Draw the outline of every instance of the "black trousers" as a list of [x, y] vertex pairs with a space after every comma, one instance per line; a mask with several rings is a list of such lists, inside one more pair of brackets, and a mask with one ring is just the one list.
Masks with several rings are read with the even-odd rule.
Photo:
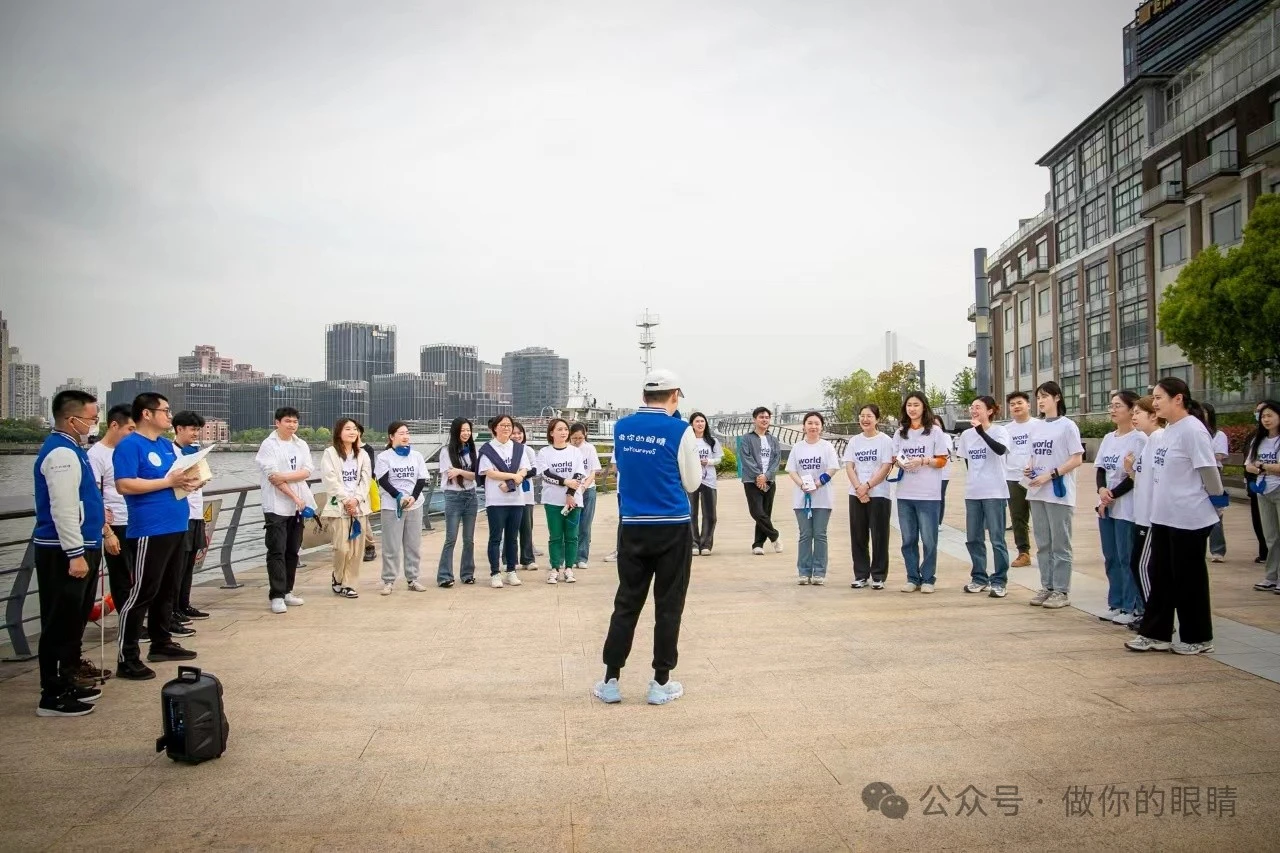
[[692, 544], [691, 549], [695, 547], [708, 550], [713, 549], [714, 535], [717, 519], [717, 489], [703, 484], [690, 496]]
[[[1262, 528], [1258, 502], [1259, 496], [1249, 489], [1249, 499], [1252, 525], [1258, 544], [1258, 556], [1260, 561], [1266, 561], [1268, 554], [1268, 549]], [[1251, 482], [1257, 478], [1247, 476], [1246, 480]]]
[[1206, 552], [1210, 527], [1197, 530], [1184, 530], [1153, 524], [1149, 529], [1150, 555], [1147, 567], [1150, 582], [1146, 610], [1139, 631], [1142, 636], [1166, 642], [1172, 639], [1176, 611], [1180, 640], [1185, 643], [1199, 643], [1211, 641], [1213, 637]]
[[203, 519], [189, 519], [188, 530], [183, 553], [179, 580], [175, 587], [174, 606], [174, 613], [181, 613], [191, 608], [190, 597], [196, 559], [199, 553], [205, 546], [205, 523]]
[[[864, 504], [855, 496], [849, 495], [849, 511], [854, 575], [856, 580], [873, 580], [883, 582], [887, 577], [890, 518], [892, 502], [890, 498], [874, 497]], [[868, 540], [870, 540], [870, 551], [868, 551]]]
[[679, 631], [689, 582], [692, 557], [692, 533], [689, 524], [621, 525], [618, 537], [617, 569], [619, 582], [608, 633], [604, 644], [603, 659], [607, 667], [623, 668], [631, 651], [635, 630], [652, 582], [655, 608], [655, 620], [652, 667], [656, 670], [673, 670], [677, 664]]
[[303, 534], [303, 522], [301, 517], [295, 514], [283, 515], [264, 513], [265, 525], [265, 543], [267, 550], [266, 564], [269, 582], [269, 599], [281, 598], [293, 591], [299, 559], [299, 555]]
[[84, 556], [90, 570], [86, 578], [74, 578], [69, 574], [70, 560], [60, 548], [36, 546], [34, 550], [41, 624], [38, 652], [42, 697], [55, 698], [73, 687], [79, 661], [81, 640], [87, 619], [86, 599], [92, 604], [93, 599], [89, 576], [96, 578], [102, 552], [86, 550]]
[[749, 513], [755, 524], [753, 543], [753, 548], [762, 547], [766, 540], [776, 542], [779, 537], [779, 533], [773, 525], [771, 519], [774, 497], [776, 493], [776, 484], [769, 482], [767, 490], [762, 490], [753, 482], [744, 483]]
[[1131, 555], [1130, 569], [1145, 612], [1148, 597], [1149, 583], [1150, 540], [1149, 528], [1134, 524], [1134, 538]]
[[534, 505], [525, 504], [522, 511], [519, 538], [519, 562], [521, 566], [529, 566], [535, 562], [535, 552], [533, 531], [534, 515]]
[[130, 549], [134, 568], [134, 584], [120, 612], [122, 628], [118, 640], [118, 658], [121, 662], [140, 660], [138, 641], [141, 633], [142, 620], [145, 616], [152, 649], [172, 643], [170, 632], [174, 591], [180, 572], [185, 531], [172, 533], [126, 540], [126, 547]]
[[128, 546], [125, 525], [111, 527], [121, 545], [120, 552], [114, 555], [106, 552], [105, 547], [102, 553], [102, 559], [105, 564], [109, 590], [116, 612], [120, 612], [129, 596], [133, 581], [132, 549]]

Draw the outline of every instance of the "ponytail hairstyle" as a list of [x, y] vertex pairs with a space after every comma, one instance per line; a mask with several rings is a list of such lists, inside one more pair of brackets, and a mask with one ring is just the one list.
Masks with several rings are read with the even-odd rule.
[[517, 429], [523, 437], [522, 443], [527, 443], [528, 439], [528, 435], [522, 423], [513, 419], [512, 421], [513, 439], [514, 441], [514, 433]]
[[699, 411], [695, 411], [689, 417], [688, 422], [692, 428], [693, 421], [700, 417], [703, 418], [705, 426], [702, 438], [708, 445], [710, 449], [714, 452], [716, 441], [710, 429], [709, 420], [705, 414]]
[[1204, 412], [1204, 422], [1208, 430], [1211, 437], [1217, 434], [1216, 413], [1216, 408], [1208, 402], [1201, 404]]
[[1255, 432], [1249, 443], [1249, 451], [1245, 458], [1252, 457], [1256, 463], [1258, 454], [1262, 441], [1269, 437], [1269, 431], [1262, 425], [1260, 417], [1262, 411], [1269, 409], [1280, 418], [1280, 402], [1273, 400], [1268, 400], [1261, 402], [1257, 408], [1259, 419]]
[[1183, 405], [1188, 414], [1194, 417], [1208, 428], [1208, 422], [1206, 418], [1206, 413], [1203, 406], [1191, 397], [1190, 389], [1186, 382], [1180, 378], [1174, 377], [1164, 377], [1155, 384], [1160, 388], [1172, 399], [1181, 396]]
[[923, 435], [929, 435], [935, 423], [935, 417], [928, 401], [924, 393], [920, 391], [911, 391], [904, 398], [900, 412], [900, 434], [901, 438], [907, 438], [911, 425], [911, 419], [907, 412], [906, 405], [907, 401], [914, 398], [920, 401], [923, 407], [920, 419]]
[[1166, 425], [1166, 421], [1156, 413], [1152, 396], [1150, 395], [1145, 395], [1135, 401], [1133, 406], [1156, 418], [1158, 428], [1164, 428]]
[[390, 423], [387, 429], [388, 440], [387, 441], [386, 448], [388, 449], [392, 448], [393, 444], [391, 438], [400, 428], [409, 426], [406, 422], [397, 420]]
[[1061, 386], [1054, 381], [1046, 381], [1036, 388], [1036, 392], [1037, 397], [1042, 393], [1057, 398], [1057, 417], [1065, 416], [1066, 412], [1066, 407], [1065, 398]]
[[1115, 397], [1119, 397], [1128, 409], [1131, 410], [1139, 403], [1139, 397], [1135, 392], [1127, 390], [1117, 390], [1110, 396]]

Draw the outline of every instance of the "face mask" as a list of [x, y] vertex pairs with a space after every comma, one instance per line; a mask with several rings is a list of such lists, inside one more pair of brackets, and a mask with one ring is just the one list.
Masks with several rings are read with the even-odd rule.
[[[87, 443], [88, 439], [92, 432], [93, 427], [83, 421], [79, 418], [72, 418], [71, 422], [73, 429], [73, 434], [77, 440], [78, 444], [83, 445]], [[78, 425], [83, 425], [84, 432], [81, 431], [82, 427]]]
[[396, 455], [402, 457], [407, 457], [411, 451], [411, 447], [406, 445], [407, 446], [400, 446], [392, 447]]

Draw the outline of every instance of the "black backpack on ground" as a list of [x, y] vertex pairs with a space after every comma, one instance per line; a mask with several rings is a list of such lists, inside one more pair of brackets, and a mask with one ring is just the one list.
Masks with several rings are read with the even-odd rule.
[[156, 752], [166, 751], [170, 760], [197, 763], [220, 757], [225, 751], [230, 727], [223, 708], [223, 687], [216, 676], [203, 672], [197, 667], [179, 666], [177, 677], [164, 685], [161, 693], [163, 734], [156, 742]]

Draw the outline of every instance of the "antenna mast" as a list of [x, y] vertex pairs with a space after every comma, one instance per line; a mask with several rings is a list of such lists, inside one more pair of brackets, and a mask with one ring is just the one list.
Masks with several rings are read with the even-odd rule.
[[652, 370], [652, 362], [653, 350], [656, 346], [656, 341], [653, 329], [660, 324], [659, 315], [650, 312], [646, 309], [637, 321], [636, 326], [641, 329], [639, 340], [639, 346], [642, 352], [642, 359], [644, 363], [646, 376]]

